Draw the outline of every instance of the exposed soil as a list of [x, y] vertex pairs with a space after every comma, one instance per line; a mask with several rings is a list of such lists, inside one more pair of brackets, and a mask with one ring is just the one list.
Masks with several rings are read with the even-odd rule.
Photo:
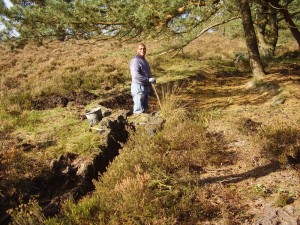
[[33, 101], [33, 109], [38, 110], [43, 110], [50, 109], [58, 107], [65, 107], [67, 106], [69, 102], [73, 102], [77, 105], [83, 105], [83, 106], [87, 104], [91, 101], [97, 98], [98, 96], [87, 91], [84, 91], [80, 92], [73, 92], [69, 93], [65, 96], [55, 95], [57, 94], [46, 96], [42, 96]]
[[80, 92], [71, 92], [64, 96], [59, 95], [55, 94], [46, 96], [39, 97], [33, 101], [33, 109], [38, 110], [43, 110], [50, 109], [58, 107], [67, 107], [68, 103], [73, 102], [74, 106], [85, 106], [93, 100], [100, 99], [99, 104], [108, 108], [113, 109], [121, 109], [132, 110], [133, 103], [132, 98], [130, 92], [124, 92], [120, 94], [104, 94], [101, 98], [94, 94], [87, 91]]
[[99, 104], [104, 106], [108, 108], [115, 109], [122, 109], [131, 110], [132, 108], [133, 100], [132, 102], [132, 97], [130, 93], [131, 92], [125, 92], [123, 93], [111, 96], [108, 96], [102, 99], [104, 99], [99, 102]]

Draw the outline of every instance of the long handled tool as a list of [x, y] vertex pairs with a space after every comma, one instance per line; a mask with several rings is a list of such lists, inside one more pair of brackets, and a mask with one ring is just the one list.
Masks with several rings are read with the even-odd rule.
[[160, 108], [161, 109], [162, 109], [162, 105], [159, 97], [155, 86], [154, 84], [151, 84], [153, 89], [154, 89], [154, 91], [156, 95]]

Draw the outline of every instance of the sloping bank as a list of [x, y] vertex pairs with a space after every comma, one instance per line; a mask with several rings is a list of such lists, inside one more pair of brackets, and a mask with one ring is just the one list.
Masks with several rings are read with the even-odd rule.
[[[130, 132], [134, 132], [136, 127], [142, 125], [148, 129], [150, 135], [154, 135], [157, 130], [162, 128], [163, 120], [159, 118], [156, 114], [151, 115], [149, 114], [139, 117], [130, 116], [130, 110], [112, 110], [99, 105], [98, 112], [99, 115], [96, 121], [92, 121], [91, 132], [97, 132], [103, 136], [103, 142], [99, 144], [99, 153], [86, 157], [73, 153], [69, 153], [62, 155], [57, 159], [53, 160], [50, 165], [50, 172], [46, 176], [40, 177], [20, 183], [19, 188], [19, 198], [21, 198], [22, 194], [26, 192], [26, 197], [21, 200], [26, 203], [32, 198], [36, 199], [41, 207], [44, 215], [47, 217], [56, 215], [60, 212], [61, 204], [64, 200], [71, 198], [76, 201], [84, 196], [94, 190], [93, 180], [97, 180], [106, 170], [110, 162], [117, 156], [122, 147], [129, 138]], [[0, 223], [7, 224], [12, 220], [8, 214], [1, 217], [5, 219]], [[7, 210], [10, 204], [6, 204]]]

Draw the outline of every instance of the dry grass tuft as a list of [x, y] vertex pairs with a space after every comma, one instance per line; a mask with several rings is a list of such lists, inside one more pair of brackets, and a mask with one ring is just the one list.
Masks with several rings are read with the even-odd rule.
[[242, 196], [236, 192], [234, 188], [227, 187], [219, 184], [213, 184], [215, 185], [206, 186], [201, 188], [197, 190], [197, 198], [199, 202], [201, 202], [204, 218], [202, 218], [208, 222], [210, 218], [211, 219], [219, 221], [213, 224], [235, 224], [233, 225], [241, 224], [241, 221], [245, 221], [246, 218], [250, 216], [246, 214], [247, 208], [246, 204], [243, 203]]
[[164, 118], [171, 122], [174, 120], [180, 121], [185, 119], [187, 116], [187, 112], [186, 108], [182, 104], [183, 100], [186, 98], [179, 87], [175, 86], [173, 87], [163, 87], [162, 94], [162, 104], [161, 113]]

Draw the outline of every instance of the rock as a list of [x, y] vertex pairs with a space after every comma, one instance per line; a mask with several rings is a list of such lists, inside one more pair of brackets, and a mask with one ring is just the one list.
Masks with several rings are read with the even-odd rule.
[[[101, 133], [107, 133], [107, 134], [111, 133], [112, 128], [115, 132], [121, 131], [122, 129], [123, 125], [124, 127], [126, 123], [127, 125], [127, 118], [130, 112], [129, 110], [118, 110], [118, 111], [113, 113], [106, 117], [101, 120], [93, 129]], [[122, 127], [118, 127], [121, 126], [122, 126]]]
[[77, 169], [76, 174], [77, 176], [86, 177], [90, 177], [94, 172], [94, 163], [92, 159], [87, 159], [77, 158], [72, 164], [73, 167]]
[[99, 107], [96, 108], [94, 108], [90, 110], [87, 110], [85, 114], [90, 124], [90, 126], [93, 126], [100, 122], [103, 117], [101, 110], [101, 108]]
[[66, 155], [62, 155], [57, 159], [52, 160], [50, 164], [50, 168], [57, 176], [62, 177], [71, 175], [75, 173], [77, 169], [72, 166], [72, 162], [78, 157], [78, 155], [74, 153], [67, 153]]
[[134, 126], [135, 127], [137, 127], [144, 126], [148, 133], [151, 137], [155, 135], [155, 133], [163, 128], [163, 124], [165, 123], [165, 120], [160, 117], [159, 113], [146, 114], [142, 113], [144, 114], [135, 114], [131, 116], [128, 118], [128, 122]]
[[163, 125], [165, 122], [165, 120], [158, 116], [152, 116], [154, 117], [150, 117], [149, 123], [145, 126], [148, 132], [148, 133], [151, 137], [155, 135], [158, 131], [162, 130], [163, 126]]
[[253, 225], [279, 225], [277, 224], [284, 225], [298, 225], [299, 218], [300, 214], [293, 206], [289, 205], [286, 206], [282, 208], [269, 205], [265, 205], [260, 211], [261, 213], [257, 215], [252, 224]]
[[102, 114], [103, 117], [106, 117], [112, 114], [112, 110], [103, 106], [100, 105], [100, 107]]

